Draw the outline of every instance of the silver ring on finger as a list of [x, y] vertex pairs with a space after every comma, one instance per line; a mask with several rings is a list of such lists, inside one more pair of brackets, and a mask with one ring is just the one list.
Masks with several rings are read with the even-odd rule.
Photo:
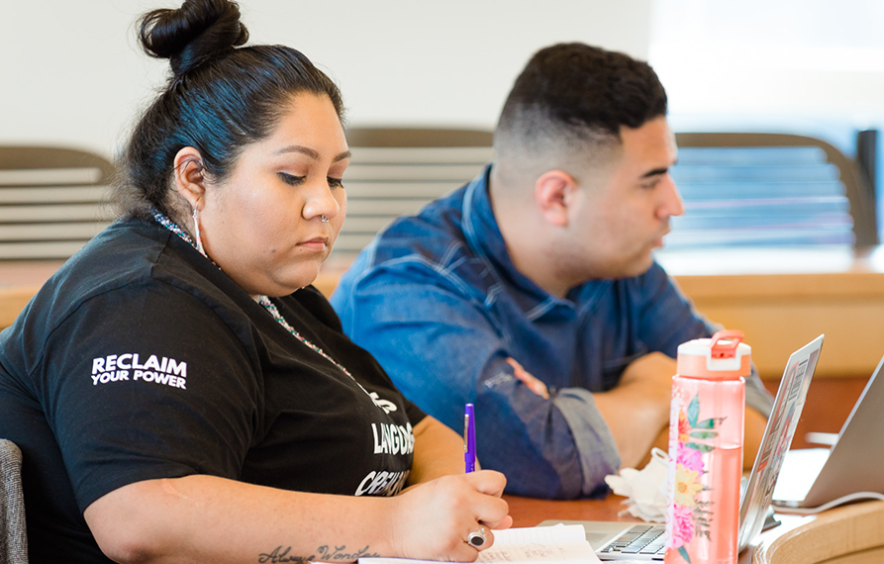
[[467, 538], [467, 543], [476, 548], [481, 548], [485, 544], [486, 540], [486, 536], [485, 532], [484, 527], [480, 527], [477, 531], [470, 532]]

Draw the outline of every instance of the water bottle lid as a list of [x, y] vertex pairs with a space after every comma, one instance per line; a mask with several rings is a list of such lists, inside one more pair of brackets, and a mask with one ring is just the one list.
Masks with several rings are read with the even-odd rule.
[[750, 375], [751, 347], [741, 342], [744, 336], [743, 331], [733, 330], [717, 331], [711, 339], [707, 338], [693, 340], [679, 345], [677, 363], [678, 375], [682, 377], [729, 380]]

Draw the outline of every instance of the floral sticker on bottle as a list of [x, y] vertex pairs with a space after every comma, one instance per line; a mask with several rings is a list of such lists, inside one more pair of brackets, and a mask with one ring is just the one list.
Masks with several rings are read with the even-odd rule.
[[714, 519], [713, 501], [701, 499], [701, 494], [711, 489], [703, 483], [703, 477], [707, 470], [704, 464], [703, 455], [714, 451], [715, 447], [700, 441], [713, 439], [717, 436], [716, 427], [721, 424], [723, 418], [708, 418], [698, 422], [700, 410], [699, 394], [693, 396], [686, 410], [679, 409], [677, 422], [678, 426], [677, 440], [675, 445], [676, 457], [672, 508], [670, 517], [672, 521], [668, 549], [676, 549], [681, 557], [687, 562], [691, 562], [686, 546], [696, 537], [702, 537], [711, 541], [710, 529]]

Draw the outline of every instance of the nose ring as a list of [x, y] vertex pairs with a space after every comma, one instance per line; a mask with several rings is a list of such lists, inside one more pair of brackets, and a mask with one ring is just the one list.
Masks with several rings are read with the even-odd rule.
[[322, 215], [321, 218], [321, 222], [326, 223], [330, 220], [324, 215]]

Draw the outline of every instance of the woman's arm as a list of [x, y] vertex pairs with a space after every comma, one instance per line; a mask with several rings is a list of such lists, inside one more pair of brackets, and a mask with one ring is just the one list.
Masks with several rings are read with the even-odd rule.
[[403, 495], [387, 498], [341, 496], [285, 491], [204, 475], [137, 482], [108, 493], [87, 507], [84, 516], [103, 553], [117, 562], [282, 562], [331, 561], [347, 563], [368, 555], [464, 561], [475, 561], [478, 551], [464, 541], [470, 532], [479, 528], [478, 520], [490, 527], [507, 527], [511, 524], [506, 503], [500, 498], [506, 479], [498, 472], [484, 471], [465, 475], [444, 477], [414, 488]]
[[465, 473], [464, 448], [463, 437], [431, 416], [427, 416], [413, 428], [415, 438], [414, 455], [411, 472], [408, 482], [410, 486], [422, 483], [447, 475], [456, 475]]

